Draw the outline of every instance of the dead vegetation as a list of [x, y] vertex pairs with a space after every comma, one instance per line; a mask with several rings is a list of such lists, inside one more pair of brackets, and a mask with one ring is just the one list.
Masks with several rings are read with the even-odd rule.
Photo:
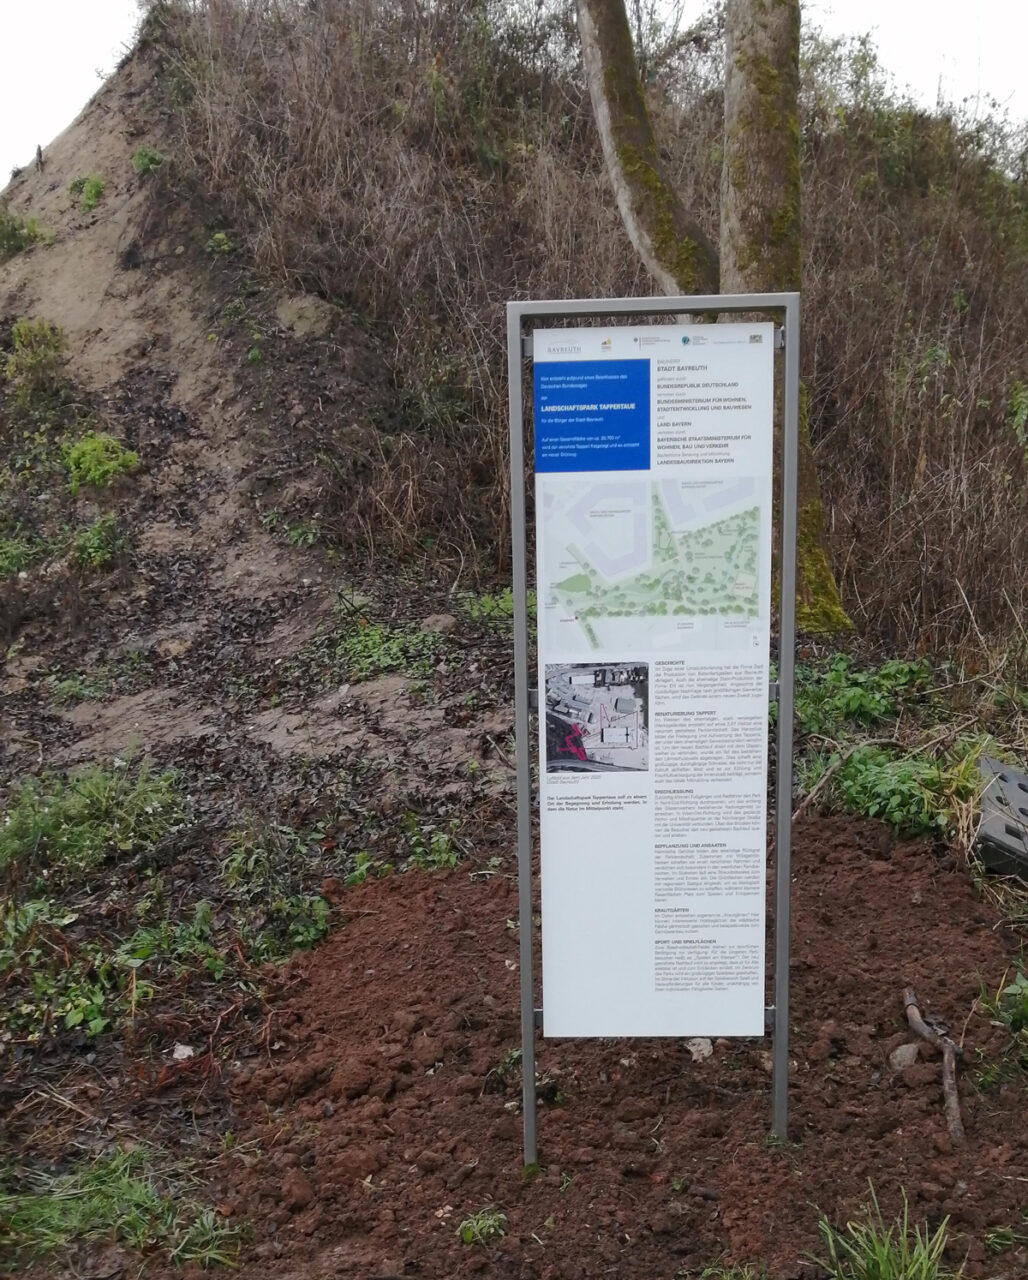
[[[349, 477], [329, 522], [339, 534], [407, 552], [427, 547], [486, 576], [505, 561], [507, 496], [503, 303], [510, 297], [627, 294], [648, 290], [610, 199], [582, 85], [571, 8], [459, 0], [430, 7], [337, 0], [312, 7], [287, 0], [270, 8], [223, 3], [161, 4], [150, 15], [148, 33], [163, 59], [163, 91], [177, 113], [180, 158], [263, 269], [357, 311], [383, 338], [398, 403], [355, 488]], [[981, 639], [1009, 637], [1022, 607], [1028, 344], [1018, 320], [1028, 274], [1028, 218], [1024, 134], [1001, 123], [915, 109], [889, 90], [867, 46], [828, 45], [808, 32], [804, 56], [804, 317], [811, 428], [823, 481], [834, 561], [849, 611], [864, 632], [904, 648], [981, 647]], [[717, 16], [686, 33], [655, 35], [643, 53], [659, 136], [688, 203], [711, 230], [716, 226], [721, 119]]]

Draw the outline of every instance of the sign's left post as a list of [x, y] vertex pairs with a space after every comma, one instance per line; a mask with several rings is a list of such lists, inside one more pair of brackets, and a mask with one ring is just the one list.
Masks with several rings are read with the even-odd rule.
[[532, 866], [532, 813], [529, 660], [529, 620], [528, 600], [522, 339], [520, 310], [516, 304], [508, 303], [507, 320], [510, 452], [510, 493], [512, 540], [512, 576], [514, 609], [515, 709], [519, 910], [519, 961], [521, 992], [523, 1151], [525, 1166], [537, 1164], [536, 1108]]

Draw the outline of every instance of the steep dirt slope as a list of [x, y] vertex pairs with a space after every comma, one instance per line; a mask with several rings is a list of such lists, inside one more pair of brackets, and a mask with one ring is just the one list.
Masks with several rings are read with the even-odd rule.
[[[248, 609], [263, 616], [254, 662], [286, 659], [309, 638], [330, 605], [334, 588], [349, 580], [271, 531], [278, 515], [259, 500], [269, 484], [281, 479], [273, 458], [288, 433], [309, 414], [332, 413], [336, 424], [362, 420], [372, 396], [365, 370], [379, 367], [375, 351], [346, 315], [315, 298], [291, 297], [259, 289], [236, 263], [203, 251], [207, 234], [200, 216], [185, 206], [167, 207], [169, 192], [132, 172], [132, 155], [142, 141], [155, 141], [143, 125], [150, 68], [137, 56], [124, 67], [47, 151], [43, 172], [28, 171], [13, 181], [7, 193], [13, 210], [30, 214], [54, 237], [0, 266], [0, 316], [40, 318], [61, 326], [67, 340], [69, 373], [94, 399], [104, 423], [140, 452], [144, 474], [124, 498], [135, 527], [135, 579], [131, 586], [132, 617], [117, 643], [176, 662], [201, 642], [205, 631]], [[218, 719], [210, 691], [198, 703], [180, 686], [174, 692], [149, 690], [97, 707], [84, 703], [62, 719], [83, 738], [50, 758], [56, 763], [116, 751], [135, 738], [143, 748], [209, 732]], [[246, 730], [254, 739], [290, 754], [332, 754], [335, 705], [257, 716]], [[106, 186], [96, 210], [86, 214], [68, 188], [75, 176], [101, 174]], [[318, 479], [309, 459], [287, 476], [289, 493], [317, 492]], [[262, 365], [245, 360], [259, 322]], [[18, 660], [13, 661], [7, 692], [19, 692]], [[35, 644], [25, 633], [20, 636], [22, 663]]]
[[[67, 340], [71, 375], [90, 390], [111, 398], [124, 380], [145, 378], [160, 389], [159, 402], [190, 420], [189, 438], [172, 442], [157, 479], [165, 494], [202, 495], [202, 506], [177, 527], [161, 521], [144, 536], [143, 546], [203, 547], [212, 554], [211, 569], [225, 573], [228, 584], [245, 575], [246, 561], [264, 564], [262, 579], [300, 577], [299, 568], [260, 528], [238, 519], [247, 506], [242, 483], [255, 458], [244, 444], [254, 425], [246, 395], [226, 367], [226, 357], [210, 330], [218, 306], [208, 271], [196, 270], [202, 257], [196, 241], [202, 229], [185, 211], [163, 209], [151, 183], [132, 172], [132, 156], [141, 142], [154, 140], [142, 125], [151, 70], [144, 59], [131, 59], [46, 152], [44, 172], [28, 170], [12, 182], [7, 193], [13, 210], [31, 214], [53, 237], [52, 244], [36, 246], [0, 267], [0, 315], [45, 319], [62, 327]], [[68, 187], [76, 177], [99, 174], [106, 185], [97, 209], [84, 213]], [[248, 547], [227, 553], [227, 544], [241, 541]]]

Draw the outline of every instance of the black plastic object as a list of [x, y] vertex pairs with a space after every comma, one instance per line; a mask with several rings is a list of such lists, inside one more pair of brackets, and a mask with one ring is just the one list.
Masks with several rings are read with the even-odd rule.
[[1028, 776], [995, 759], [983, 757], [980, 764], [984, 788], [981, 799], [982, 815], [976, 842], [978, 855], [986, 869], [1000, 875], [1017, 876], [1028, 881]]

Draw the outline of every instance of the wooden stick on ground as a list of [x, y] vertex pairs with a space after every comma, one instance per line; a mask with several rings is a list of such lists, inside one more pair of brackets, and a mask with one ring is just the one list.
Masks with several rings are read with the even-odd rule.
[[956, 1079], [956, 1064], [960, 1051], [948, 1035], [942, 1035], [931, 1030], [922, 1017], [915, 992], [912, 988], [906, 988], [903, 995], [905, 1010], [909, 1026], [917, 1034], [942, 1053], [943, 1061], [943, 1078], [944, 1106], [949, 1133], [954, 1145], [962, 1145], [966, 1139], [961, 1117]]

